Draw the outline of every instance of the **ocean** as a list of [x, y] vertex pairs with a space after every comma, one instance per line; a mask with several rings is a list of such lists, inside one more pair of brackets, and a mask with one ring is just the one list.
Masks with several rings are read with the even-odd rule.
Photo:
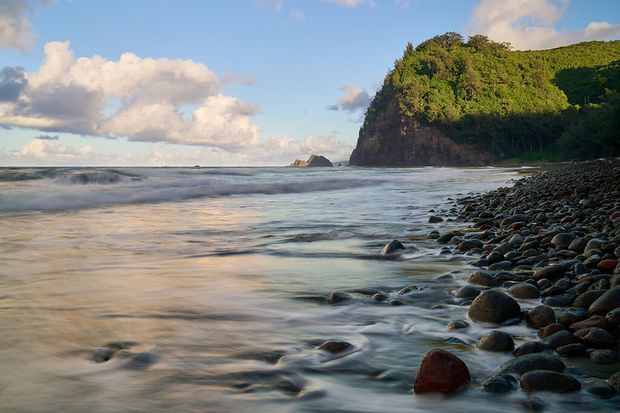
[[[455, 198], [512, 184], [519, 170], [499, 168], [428, 168], [405, 169], [335, 168], [0, 168], [0, 412], [317, 412], [521, 412], [524, 394], [519, 391], [497, 396], [485, 393], [480, 384], [511, 356], [477, 350], [474, 343], [490, 327], [472, 323], [467, 330], [446, 331], [447, 322], [466, 318], [467, 304], [453, 297], [450, 291], [463, 285], [476, 257], [444, 252], [427, 234], [434, 229], [443, 233], [467, 225], [447, 219], [456, 215]], [[474, 384], [455, 396], [413, 396], [411, 386], [423, 355], [436, 346], [450, 350], [467, 362]], [[545, 401], [557, 411], [605, 411], [610, 407], [578, 393], [570, 395], [545, 395]], [[512, 334], [517, 345], [535, 337], [536, 331], [521, 324], [500, 328]], [[316, 349], [326, 340], [348, 341], [353, 348], [336, 356]], [[378, 255], [385, 242], [400, 239], [407, 249], [394, 259]], [[337, 305], [328, 305], [327, 298], [332, 291], [347, 293], [351, 299]], [[428, 224], [429, 215], [440, 215], [447, 220], [438, 224]], [[389, 299], [378, 302], [371, 297], [379, 291]], [[532, 308], [538, 303], [521, 301], [522, 309]], [[399, 294], [400, 289], [413, 285], [411, 293]], [[403, 305], [387, 305], [390, 298]]]

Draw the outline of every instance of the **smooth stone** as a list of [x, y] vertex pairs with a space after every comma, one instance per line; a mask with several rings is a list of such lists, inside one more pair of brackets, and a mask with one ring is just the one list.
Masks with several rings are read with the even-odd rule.
[[619, 371], [615, 373], [608, 378], [608, 383], [616, 390], [614, 391], [620, 392], [620, 371]]
[[594, 327], [598, 327], [609, 331], [612, 329], [612, 325], [606, 318], [599, 315], [595, 315], [583, 321], [574, 323], [569, 326], [569, 330], [573, 332], [586, 328]]
[[618, 263], [619, 262], [614, 259], [603, 259], [597, 264], [597, 268], [600, 270], [605, 273], [612, 273], [618, 264]]
[[612, 386], [606, 382], [602, 380], [598, 380], [594, 379], [595, 380], [589, 380], [584, 387], [585, 391], [597, 397], [602, 399], [606, 399], [610, 398], [614, 396], [616, 392]]
[[430, 216], [428, 222], [431, 223], [439, 223], [444, 221], [445, 220], [441, 217], [437, 216]]
[[560, 233], [556, 235], [551, 239], [551, 243], [557, 248], [562, 248], [560, 249], [568, 248], [569, 246], [576, 237], [573, 233]]
[[615, 337], [605, 330], [597, 327], [591, 327], [576, 331], [574, 334], [575, 337], [587, 345], [591, 347], [600, 348], [608, 348], [616, 346], [616, 341]]
[[589, 239], [585, 237], [577, 237], [569, 244], [568, 249], [575, 252], [580, 253], [584, 251]]
[[469, 327], [469, 323], [468, 323], [464, 320], [453, 320], [455, 321], [450, 321], [447, 326], [447, 331], [452, 331], [462, 329]]
[[484, 244], [481, 241], [472, 239], [470, 240], [465, 240], [461, 242], [458, 246], [459, 251], [464, 252], [466, 252], [472, 249], [477, 248], [482, 248]]
[[515, 389], [517, 384], [517, 380], [513, 376], [505, 374], [507, 375], [499, 375], [493, 376], [489, 378], [483, 383], [483, 387], [485, 391], [493, 393], [505, 393]]
[[576, 298], [572, 304], [573, 307], [579, 307], [590, 308], [588, 307], [608, 290], [590, 290], [581, 294]]
[[498, 289], [492, 289], [481, 292], [474, 300], [469, 308], [468, 313], [469, 317], [473, 320], [479, 322], [501, 323], [511, 319], [520, 317], [521, 311], [519, 304], [512, 298]]
[[404, 246], [403, 245], [400, 241], [396, 240], [391, 240], [393, 241], [388, 242], [383, 248], [380, 253], [380, 255], [389, 255], [395, 253], [395, 252], [400, 250], [404, 250]]
[[387, 303], [388, 305], [393, 306], [400, 306], [404, 304], [403, 302], [397, 299], [390, 299]]
[[582, 321], [588, 318], [588, 313], [585, 309], [581, 308], [568, 308], [558, 312], [558, 322], [566, 326], [568, 326], [576, 322]]
[[543, 278], [551, 279], [558, 278], [564, 275], [568, 269], [565, 265], [561, 264], [556, 264], [539, 269], [534, 272], [533, 277], [535, 280], [539, 280]]
[[467, 282], [472, 284], [490, 287], [495, 287], [499, 285], [498, 281], [493, 277], [493, 275], [485, 271], [475, 271], [468, 277]]
[[609, 322], [616, 325], [620, 324], [620, 307], [617, 308], [607, 313], [606, 318]]
[[513, 339], [511, 335], [502, 331], [494, 330], [483, 335], [478, 342], [477, 347], [482, 350], [496, 352], [511, 352], [514, 348], [514, 343]]
[[378, 301], [384, 301], [389, 297], [385, 294], [381, 293], [375, 293], [372, 297], [373, 300]]
[[579, 381], [573, 377], [556, 371], [540, 370], [535, 370], [524, 373], [521, 377], [520, 382], [522, 390], [529, 392], [540, 391], [548, 391], [558, 393], [565, 393], [577, 391], [581, 389], [581, 385]]
[[334, 291], [329, 294], [328, 299], [328, 304], [332, 305], [347, 301], [351, 299], [351, 296], [345, 293], [338, 291]]
[[511, 261], [500, 261], [489, 266], [489, 270], [493, 271], [508, 270], [513, 268], [513, 265]]
[[516, 298], [523, 299], [534, 299], [539, 297], [539, 291], [537, 287], [529, 283], [520, 283], [509, 287], [508, 291], [509, 294]]
[[572, 344], [577, 341], [573, 335], [569, 331], [565, 330], [560, 330], [562, 331], [558, 331], [544, 339], [543, 342], [547, 344], [550, 349], [555, 349], [562, 346]]
[[446, 394], [453, 393], [461, 387], [470, 383], [471, 377], [468, 369], [465, 363], [459, 358], [453, 354], [442, 349], [433, 349], [425, 355], [416, 376], [413, 388], [415, 394], [436, 393], [441, 393]]
[[343, 341], [326, 341], [316, 348], [319, 350], [325, 351], [334, 354], [340, 353], [351, 350], [354, 346], [350, 343]]
[[600, 350], [594, 350], [589, 353], [589, 357], [592, 363], [600, 365], [607, 365], [612, 364], [620, 360], [620, 355], [617, 351], [606, 349]]
[[546, 408], [547, 404], [539, 398], [535, 397], [534, 398], [523, 400], [521, 401], [521, 405], [527, 410], [531, 412], [540, 412], [542, 411]]
[[521, 375], [529, 371], [536, 370], [549, 370], [559, 372], [564, 371], [565, 367], [563, 362], [553, 355], [546, 352], [527, 354], [509, 360], [500, 366], [500, 374], [514, 374]]
[[455, 297], [469, 300], [471, 299], [472, 300], [478, 296], [481, 292], [481, 290], [475, 287], [471, 286], [464, 286], [452, 292]]
[[512, 353], [515, 357], [518, 357], [526, 354], [539, 353], [548, 349], [547, 345], [545, 343], [538, 341], [529, 341], [522, 344], [515, 349]]
[[542, 328], [546, 326], [555, 322], [556, 318], [555, 314], [552, 308], [544, 305], [541, 305], [534, 308], [528, 312], [527, 318], [527, 322], [533, 326], [537, 328]]
[[561, 346], [555, 349], [556, 353], [564, 357], [570, 357], [579, 356], [585, 353], [587, 348], [584, 344], [578, 343], [570, 344], [563, 346]]
[[594, 238], [596, 239], [591, 239], [586, 245], [586, 246], [584, 250], [586, 253], [587, 251], [596, 249], [597, 250], [601, 250], [606, 246], [607, 242], [606, 240], [598, 239]]
[[588, 311], [590, 314], [594, 314], [605, 315], [610, 311], [618, 307], [620, 302], [620, 286], [612, 288], [606, 292], [597, 299], [589, 306]]
[[556, 295], [547, 297], [543, 300], [543, 304], [553, 307], [564, 307], [571, 306], [574, 300], [574, 296], [567, 294]]
[[543, 339], [548, 337], [554, 334], [559, 331], [566, 330], [565, 326], [559, 323], [552, 323], [542, 328], [540, 328], [537, 334], [539, 337]]

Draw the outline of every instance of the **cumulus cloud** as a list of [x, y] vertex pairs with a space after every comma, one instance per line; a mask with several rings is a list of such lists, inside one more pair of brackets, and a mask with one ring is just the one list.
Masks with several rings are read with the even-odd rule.
[[370, 95], [363, 89], [356, 85], [351, 84], [347, 84], [338, 88], [345, 93], [344, 94], [337, 103], [328, 107], [331, 110], [344, 110], [350, 113], [354, 112], [359, 109], [365, 110], [371, 99]]
[[514, 48], [523, 50], [528, 49], [546, 49], [583, 41], [594, 40], [606, 40], [620, 36], [620, 24], [612, 24], [608, 22], [591, 22], [584, 29], [573, 31], [559, 31], [553, 26], [563, 17], [570, 5], [570, 0], [508, 0], [504, 1], [494, 0], [482, 0], [475, 8], [471, 20], [471, 33], [478, 34], [484, 34], [495, 41], [510, 42]]
[[29, 19], [29, 15], [31, 11], [31, 6], [28, 0], [2, 0], [0, 3], [0, 48], [12, 48], [20, 50], [26, 50], [32, 47], [36, 39], [36, 36], [32, 29], [32, 25]]
[[[129, 140], [203, 145], [232, 150], [255, 144], [258, 140], [259, 128], [251, 122], [251, 116], [257, 112], [257, 107], [221, 93], [221, 87], [226, 81], [201, 64], [188, 60], [142, 58], [132, 53], [123, 53], [118, 60], [109, 60], [99, 56], [76, 58], [67, 42], [50, 42], [45, 47], [45, 59], [37, 73], [26, 73], [18, 68], [3, 68], [0, 81], [0, 125], [33, 128], [46, 131], [110, 137], [124, 137]], [[189, 106], [196, 108], [187, 116], [183, 114], [181, 108]], [[121, 102], [113, 111], [108, 104], [112, 99]]]
[[296, 159], [306, 159], [313, 154], [320, 154], [332, 160], [341, 160], [347, 158], [353, 148], [350, 144], [343, 142], [334, 133], [317, 137], [307, 137], [303, 139], [294, 138], [286, 136], [268, 138], [262, 142], [253, 150], [244, 154], [246, 157], [246, 161], [253, 159], [259, 159], [266, 164], [287, 164]]
[[16, 158], [23, 158], [53, 160], [59, 162], [74, 161], [80, 159], [93, 152], [93, 148], [89, 145], [84, 146], [79, 148], [75, 148], [70, 146], [65, 146], [60, 143], [38, 138], [35, 138], [29, 143], [23, 146], [21, 150], [16, 154]]

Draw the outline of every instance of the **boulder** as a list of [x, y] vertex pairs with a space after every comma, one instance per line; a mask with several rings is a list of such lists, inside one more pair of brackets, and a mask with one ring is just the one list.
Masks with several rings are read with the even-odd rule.
[[446, 394], [454, 392], [460, 387], [469, 384], [471, 380], [469, 371], [465, 363], [459, 358], [453, 354], [442, 349], [433, 349], [424, 356], [420, 367], [416, 376], [413, 388], [416, 394], [433, 393], [441, 393]]
[[296, 160], [288, 166], [297, 167], [333, 167], [333, 163], [323, 156], [319, 155], [311, 155], [306, 161]]
[[497, 352], [511, 352], [514, 348], [514, 342], [511, 335], [502, 331], [494, 330], [483, 335], [480, 339], [477, 346], [483, 350]]
[[536, 281], [544, 278], [551, 279], [562, 277], [568, 269], [565, 265], [561, 264], [557, 264], [538, 269], [534, 272], [533, 277]]
[[614, 336], [605, 330], [597, 327], [591, 327], [576, 331], [574, 334], [575, 337], [582, 342], [590, 347], [601, 348], [612, 348], [616, 346], [616, 340]]
[[537, 328], [541, 328], [545, 327], [550, 324], [554, 323], [556, 320], [555, 314], [552, 308], [544, 305], [541, 305], [534, 308], [528, 313], [527, 318], [528, 323]]
[[542, 370], [534, 370], [526, 373], [521, 376], [520, 384], [523, 390], [528, 392], [541, 391], [547, 391], [559, 393], [564, 393], [577, 391], [581, 389], [581, 385], [579, 381], [573, 377], [565, 374], [554, 371]]
[[534, 299], [539, 297], [539, 291], [537, 287], [529, 283], [520, 283], [512, 286], [508, 289], [508, 293], [514, 297], [520, 299]]
[[393, 240], [389, 242], [381, 249], [380, 255], [389, 255], [395, 253], [395, 252], [400, 250], [404, 250], [404, 246], [403, 245], [400, 241], [396, 240]]
[[610, 311], [618, 307], [620, 302], [620, 286], [617, 286], [608, 290], [598, 298], [589, 306], [588, 310], [589, 314], [593, 314], [604, 315]]
[[551, 354], [543, 352], [544, 353], [538, 353], [526, 354], [507, 361], [500, 368], [500, 374], [514, 374], [521, 375], [529, 371], [536, 370], [549, 370], [559, 372], [564, 371], [565, 367], [564, 363]]
[[473, 320], [479, 322], [502, 323], [510, 319], [516, 318], [520, 317], [521, 310], [519, 304], [512, 298], [498, 289], [492, 289], [481, 292], [473, 301], [468, 311], [469, 317]]
[[489, 287], [495, 287], [499, 286], [498, 281], [494, 278], [492, 274], [485, 271], [476, 271], [470, 275], [467, 280], [468, 283]]

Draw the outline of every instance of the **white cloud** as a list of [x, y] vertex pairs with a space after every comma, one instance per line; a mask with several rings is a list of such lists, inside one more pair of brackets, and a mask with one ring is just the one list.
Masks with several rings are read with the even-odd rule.
[[475, 8], [470, 22], [472, 34], [484, 34], [495, 41], [510, 42], [515, 49], [546, 49], [583, 41], [594, 40], [605, 40], [620, 37], [620, 24], [611, 24], [607, 22], [591, 22], [584, 29], [575, 31], [559, 31], [553, 26], [563, 17], [570, 5], [570, 0], [482, 0]]
[[307, 137], [304, 139], [298, 139], [285, 136], [266, 139], [250, 152], [244, 153], [246, 160], [259, 159], [266, 164], [287, 164], [296, 159], [306, 159], [313, 154], [322, 155], [333, 161], [348, 159], [353, 147], [349, 144], [342, 141], [334, 134], [330, 134], [325, 136], [315, 137]]
[[369, 5], [374, 7], [375, 3], [374, 4], [374, 0], [323, 0], [325, 1], [332, 4], [342, 7], [349, 8], [356, 8], [362, 5]]
[[370, 95], [363, 89], [356, 85], [352, 84], [347, 84], [340, 87], [339, 89], [343, 91], [344, 95], [339, 100], [336, 104], [329, 107], [330, 110], [344, 110], [351, 113], [360, 109], [365, 110], [371, 99]]
[[86, 155], [93, 153], [93, 148], [89, 145], [78, 148], [63, 145], [58, 142], [36, 138], [29, 143], [23, 146], [21, 150], [15, 154], [16, 159], [22, 158], [44, 160], [52, 160], [64, 162], [80, 160]]
[[[97, 56], [76, 58], [70, 48], [68, 42], [50, 42], [45, 47], [45, 60], [38, 72], [26, 74], [26, 86], [20, 86], [18, 98], [0, 104], [0, 125], [34, 128], [42, 130], [111, 137], [125, 137], [129, 140], [203, 145], [232, 150], [255, 144], [258, 140], [259, 128], [251, 122], [251, 116], [258, 111], [257, 107], [221, 93], [221, 86], [228, 79], [222, 79], [202, 64], [187, 60], [141, 58], [133, 53], [124, 53], [116, 61]], [[196, 107], [188, 118], [183, 115], [180, 108], [185, 105]], [[121, 103], [110, 112], [110, 100], [116, 100]]]
[[46, 2], [45, 1], [27, 0], [2, 0], [0, 3], [0, 48], [11, 48], [23, 51], [30, 49], [34, 44], [36, 40], [36, 35], [32, 28], [32, 24], [30, 20], [30, 15], [35, 5]]

